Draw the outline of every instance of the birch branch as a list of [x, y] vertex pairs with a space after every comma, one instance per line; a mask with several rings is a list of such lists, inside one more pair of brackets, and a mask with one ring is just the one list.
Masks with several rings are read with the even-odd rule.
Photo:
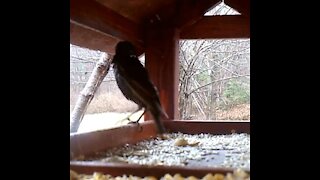
[[110, 58], [108, 58], [107, 54], [103, 53], [100, 58], [95, 67], [84, 88], [81, 92], [76, 103], [71, 115], [71, 119], [70, 132], [72, 133], [77, 132], [78, 129], [88, 106], [93, 98], [95, 93], [108, 72], [110, 67]]

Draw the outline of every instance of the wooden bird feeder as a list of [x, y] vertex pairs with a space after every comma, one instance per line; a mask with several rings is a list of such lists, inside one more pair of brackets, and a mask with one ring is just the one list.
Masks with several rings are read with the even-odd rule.
[[[215, 0], [163, 0], [159, 1], [141, 0], [124, 1], [114, 0], [70, 0], [70, 32], [71, 36], [70, 43], [75, 45], [105, 52], [113, 56], [116, 44], [120, 41], [125, 40], [131, 41], [135, 46], [139, 55], [145, 54], [147, 68], [151, 79], [158, 88], [161, 102], [170, 119], [165, 121], [165, 127], [171, 132], [179, 132], [191, 134], [201, 133], [224, 134], [229, 134], [233, 132], [242, 133], [250, 133], [250, 122], [232, 121], [225, 122], [221, 121], [199, 121], [179, 120], [178, 114], [178, 86], [179, 68], [178, 51], [180, 39], [210, 39], [233, 38], [250, 38], [250, 0], [224, 0], [224, 3], [238, 11], [240, 15], [228, 16], [203, 16], [207, 11], [222, 1]], [[143, 130], [139, 131], [136, 125], [128, 125], [112, 129], [96, 131], [87, 133], [77, 133], [70, 135], [70, 149], [72, 156], [87, 155], [103, 150], [155, 137], [156, 133], [150, 114], [146, 113], [145, 118], [146, 122], [142, 123]], [[92, 173], [96, 171], [117, 175], [128, 174], [143, 176], [151, 175], [160, 177], [166, 173], [179, 173], [187, 176], [191, 175], [201, 177], [207, 173], [219, 172], [224, 173], [232, 171], [232, 169], [222, 168], [182, 167], [160, 166], [145, 166], [111, 163], [93, 163], [70, 160], [70, 169], [74, 170], [79, 173]]]

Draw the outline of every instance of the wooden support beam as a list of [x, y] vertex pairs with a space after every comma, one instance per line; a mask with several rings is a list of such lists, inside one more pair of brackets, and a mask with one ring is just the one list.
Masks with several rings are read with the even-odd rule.
[[[178, 54], [179, 50], [179, 38], [178, 36], [179, 32], [175, 28], [167, 26], [163, 24], [164, 25], [152, 26], [152, 25], [147, 28], [146, 49], [145, 53], [146, 63], [146, 67], [148, 70], [151, 79], [155, 85], [158, 89], [161, 103], [169, 117], [169, 119], [178, 119], [179, 114], [178, 111], [178, 98], [179, 64]], [[154, 118], [148, 113], [144, 116], [146, 120]]]
[[143, 33], [142, 29], [138, 25], [108, 8], [93, 0], [70, 0], [70, 17], [71, 21], [80, 24], [85, 27], [86, 26], [90, 29], [104, 33], [118, 38], [124, 40], [128, 40], [132, 42], [135, 46], [143, 49], [144, 45], [143, 38]]
[[225, 0], [224, 3], [229, 6], [236, 10], [243, 16], [251, 17], [250, 16], [250, 0]]
[[250, 21], [249, 17], [245, 17], [238, 15], [229, 15], [227, 16], [211, 16], [205, 17], [201, 20], [195, 24], [182, 30], [180, 36], [181, 39], [196, 39], [201, 38], [205, 39], [220, 38], [250, 38]]
[[[98, 31], [96, 31], [87, 27], [72, 21], [70, 21], [70, 42], [71, 44], [90, 49], [95, 50], [96, 50], [108, 53], [110, 55], [114, 55], [115, 53], [115, 47], [116, 45], [121, 39], [111, 36], [108, 34]], [[138, 46], [136, 49], [137, 53], [139, 56], [144, 53], [144, 48]]]
[[114, 54], [115, 52], [114, 47], [120, 40], [107, 34], [89, 29], [78, 24], [73, 22], [70, 22], [70, 43], [79, 46], [87, 48], [94, 50], [98, 50], [103, 52], [107, 52], [109, 54]]

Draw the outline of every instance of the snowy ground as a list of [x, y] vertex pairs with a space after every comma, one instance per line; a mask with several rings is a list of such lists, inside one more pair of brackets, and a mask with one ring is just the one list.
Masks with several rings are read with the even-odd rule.
[[[78, 130], [78, 132], [88, 132], [96, 130], [107, 129], [124, 125], [128, 123], [128, 121], [123, 119], [127, 117], [130, 113], [122, 113], [106, 112], [108, 113], [89, 114], [85, 115], [82, 121]], [[137, 120], [140, 115], [141, 115], [142, 111], [134, 114], [130, 119], [133, 120]], [[140, 121], [138, 122], [143, 122], [143, 116]]]
[[[125, 113], [108, 112], [106, 113], [88, 114], [84, 116], [82, 123], [80, 125], [78, 132], [87, 132], [96, 130], [105, 129], [116, 127], [127, 124], [128, 122], [127, 120], [121, 121], [122, 120], [128, 116], [131, 112]], [[235, 106], [228, 110], [217, 110], [216, 113], [216, 118], [219, 120], [250, 120], [250, 104], [245, 104], [241, 105]], [[138, 118], [142, 113], [142, 111], [140, 111], [131, 116], [131, 120], [137, 120]], [[197, 117], [197, 119], [205, 119], [205, 117]], [[143, 116], [140, 121], [141, 122], [143, 122]]]

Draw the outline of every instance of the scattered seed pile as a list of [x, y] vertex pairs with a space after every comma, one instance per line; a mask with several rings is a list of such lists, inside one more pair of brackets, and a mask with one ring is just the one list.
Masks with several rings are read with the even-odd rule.
[[167, 134], [167, 139], [159, 139], [145, 140], [133, 145], [128, 144], [120, 148], [114, 148], [103, 152], [99, 152], [93, 157], [86, 157], [85, 161], [120, 162], [124, 163], [146, 165], [191, 166], [221, 167], [250, 169], [250, 134], [235, 134], [223, 135], [201, 134], [192, 135], [180, 133]]
[[[182, 180], [186, 179], [191, 180], [250, 180], [250, 175], [244, 171], [240, 169], [236, 169], [233, 173], [228, 173], [225, 175], [217, 173], [215, 174], [209, 173], [200, 179], [194, 176], [184, 177], [179, 174], [178, 173], [174, 175], [166, 174], [162, 177], [161, 176], [160, 180]], [[153, 176], [149, 176], [145, 177], [144, 178], [130, 175], [128, 177], [127, 175], [119, 176], [114, 177], [108, 174], [104, 174], [96, 172], [91, 175], [79, 174], [71, 170], [70, 171], [70, 180], [157, 180], [157, 178]]]

